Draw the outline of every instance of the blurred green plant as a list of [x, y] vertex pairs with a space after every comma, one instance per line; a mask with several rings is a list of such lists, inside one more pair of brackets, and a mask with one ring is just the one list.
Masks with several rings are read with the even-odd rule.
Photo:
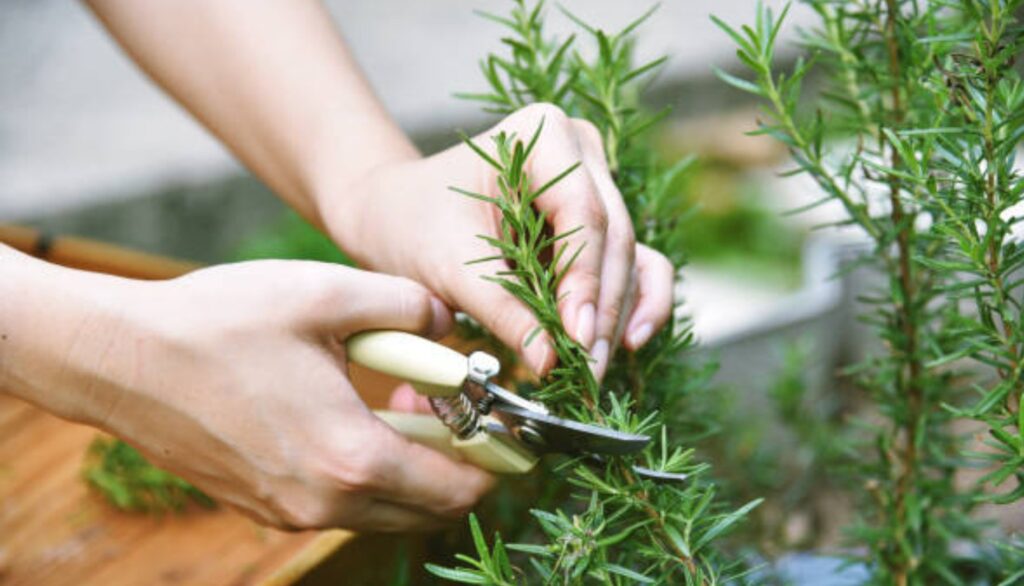
[[[849, 372], [870, 397], [877, 413], [862, 425], [866, 438], [851, 469], [861, 489], [860, 520], [848, 532], [873, 574], [872, 583], [905, 585], [1014, 583], [1020, 579], [1019, 565], [1008, 565], [1016, 546], [1006, 546], [998, 555], [984, 556], [989, 540], [973, 511], [980, 502], [1013, 503], [1024, 497], [1024, 413], [1020, 409], [1024, 319], [1020, 299], [1024, 256], [1013, 234], [1024, 187], [1015, 159], [1024, 131], [1024, 85], [1013, 64], [1024, 43], [1018, 12], [1024, 2], [1017, 0], [874, 0], [850, 2], [807, 0], [820, 25], [803, 33], [803, 46], [813, 54], [787, 74], [774, 71], [775, 46], [783, 18], [758, 3], [754, 24], [736, 28], [713, 19], [736, 44], [738, 57], [754, 76], [750, 81], [719, 70], [722, 80], [765, 101], [759, 133], [770, 136], [788, 146], [799, 172], [810, 175], [825, 193], [822, 201], [840, 201], [849, 218], [840, 224], [858, 226], [873, 246], [858, 262], [884, 276], [887, 285], [861, 298], [869, 310], [863, 316], [885, 348]], [[828, 79], [817, 108], [800, 108], [802, 82], [815, 62], [827, 67]], [[952, 425], [967, 418], [982, 423], [990, 436], [983, 454], [970, 454]], [[976, 485], [963, 488], [954, 481], [958, 470], [980, 461], [991, 469]], [[854, 148], [838, 148], [825, 137], [843, 136]], [[1000, 495], [991, 489], [1012, 480], [1015, 485]]]
[[[852, 407], [841, 402], [840, 393], [833, 389], [815, 389], [808, 386], [808, 372], [817, 366], [810, 362], [813, 353], [812, 338], [800, 338], [780, 343], [780, 369], [764, 388], [718, 385], [713, 389], [717, 399], [710, 403], [716, 412], [712, 417], [728, 431], [710, 436], [704, 449], [717, 463], [715, 469], [725, 495], [734, 502], [764, 496], [764, 504], [755, 511], [733, 539], [755, 550], [761, 555], [774, 558], [790, 551], [818, 547], [826, 537], [825, 533], [834, 527], [833, 519], [842, 512], [834, 507], [848, 498], [848, 486], [841, 467], [851, 455], [842, 422]], [[764, 395], [767, 401], [763, 406], [755, 396]]]
[[757, 183], [743, 176], [742, 170], [720, 166], [709, 162], [697, 161], [692, 172], [686, 175], [675, 188], [689, 213], [679, 244], [687, 253], [687, 260], [692, 263], [734, 273], [770, 286], [795, 289], [802, 283], [801, 262], [805, 231], [789, 225], [764, 203], [768, 197]]
[[184, 480], [149, 463], [135, 448], [120, 440], [98, 436], [91, 444], [87, 452], [82, 474], [87, 483], [98, 492], [112, 505], [121, 510], [132, 512], [158, 513], [183, 510], [190, 501], [206, 508], [217, 506], [211, 498]]
[[235, 260], [283, 259], [316, 260], [354, 266], [354, 262], [343, 253], [332, 240], [292, 211], [288, 211], [273, 225], [255, 232], [241, 243], [234, 254]]

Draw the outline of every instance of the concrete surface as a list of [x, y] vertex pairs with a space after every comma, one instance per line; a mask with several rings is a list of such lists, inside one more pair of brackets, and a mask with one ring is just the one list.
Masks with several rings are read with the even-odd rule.
[[[7, 0], [0, 4], [0, 221], [39, 218], [100, 202], [137, 197], [168, 186], [199, 185], [240, 171], [228, 153], [133, 67], [82, 4], [65, 0]], [[451, 0], [328, 1], [331, 9], [380, 96], [402, 125], [411, 132], [444, 131], [479, 120], [476, 106], [453, 99], [452, 91], [481, 89], [476, 60], [498, 44], [498, 26], [472, 14], [474, 8], [503, 11], [507, 2]], [[710, 63], [727, 64], [732, 61], [733, 45], [707, 19], [712, 11], [733, 23], [752, 19], [752, 0], [666, 0], [657, 15], [642, 30], [641, 55], [671, 54], [664, 80], [708, 75]], [[613, 0], [564, 0], [563, 5], [590, 22], [613, 30], [643, 12], [652, 2], [625, 2]], [[565, 30], [568, 21], [557, 10], [549, 8], [553, 30]], [[806, 14], [796, 11], [794, 22], [806, 21]], [[677, 103], [678, 110], [688, 107], [685, 95]]]

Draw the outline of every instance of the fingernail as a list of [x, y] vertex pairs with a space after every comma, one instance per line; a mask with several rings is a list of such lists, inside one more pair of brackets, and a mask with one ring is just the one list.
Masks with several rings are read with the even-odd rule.
[[589, 347], [593, 342], [595, 334], [595, 324], [596, 310], [593, 303], [586, 303], [578, 310], [577, 317], [577, 323], [575, 335], [576, 340], [584, 347]]
[[652, 331], [652, 326], [648, 323], [645, 322], [633, 328], [628, 335], [628, 341], [632, 350], [636, 350], [645, 344], [650, 338]]
[[539, 376], [543, 376], [545, 368], [548, 363], [551, 350], [550, 345], [545, 338], [538, 336], [529, 343], [524, 349], [525, 357], [532, 371]]
[[598, 379], [602, 378], [607, 366], [609, 349], [609, 344], [608, 340], [602, 338], [596, 342], [590, 352], [591, 357], [593, 361], [591, 364], [591, 370]]
[[451, 312], [448, 308], [442, 301], [435, 297], [431, 297], [432, 315], [432, 320], [428, 334], [432, 338], [439, 338], [444, 336], [450, 331], [452, 324]]

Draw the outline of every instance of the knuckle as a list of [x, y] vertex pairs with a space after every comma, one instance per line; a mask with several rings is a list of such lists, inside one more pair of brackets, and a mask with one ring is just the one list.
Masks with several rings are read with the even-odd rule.
[[534, 327], [531, 320], [525, 319], [518, 302], [512, 299], [503, 299], [493, 312], [488, 312], [486, 319], [488, 328], [499, 335], [508, 334], [508, 339], [514, 340], [520, 347]]
[[525, 106], [519, 110], [524, 120], [534, 124], [539, 123], [543, 119], [549, 124], [554, 124], [563, 125], [567, 124], [569, 119], [565, 112], [558, 106], [550, 103], [540, 102]]
[[331, 475], [334, 483], [341, 486], [343, 491], [356, 494], [377, 491], [386, 481], [386, 473], [383, 464], [380, 459], [375, 456], [375, 450], [352, 450], [342, 460], [332, 467]]
[[410, 283], [401, 288], [398, 298], [400, 315], [414, 330], [424, 330], [429, 329], [432, 319], [432, 305], [429, 293], [424, 289], [414, 284]]
[[635, 258], [636, 240], [635, 234], [631, 226], [625, 225], [617, 225], [609, 228], [606, 234], [606, 245], [616, 250], [623, 251], [628, 255], [628, 259], [631, 265]]
[[583, 266], [581, 262], [580, 266], [574, 266], [563, 282], [559, 291], [559, 295], [562, 299], [559, 304], [560, 309], [564, 311], [572, 302], [572, 298], [589, 301], [597, 304], [600, 290], [600, 275], [596, 267]]
[[324, 499], [308, 495], [295, 496], [289, 495], [276, 498], [271, 502], [276, 517], [274, 525], [283, 530], [290, 531], [324, 528], [330, 526], [330, 508]]
[[443, 517], [454, 519], [463, 517], [469, 514], [485, 494], [489, 484], [478, 487], [467, 487], [467, 489], [459, 493], [452, 495], [450, 501], [437, 508], [434, 513]]
[[476, 504], [478, 499], [474, 498], [472, 499], [463, 499], [454, 501], [448, 506], [438, 511], [438, 515], [452, 519], [456, 519], [464, 517], [472, 511]]
[[[380, 456], [393, 452], [391, 433], [379, 433], [387, 427], [382, 423], [353, 421], [352, 425], [343, 433], [323, 442], [313, 450], [314, 456], [310, 463], [311, 474], [320, 480], [318, 484], [329, 487], [332, 494], [340, 496], [345, 494], [354, 495], [377, 492], [386, 485], [389, 474], [386, 459]], [[353, 438], [361, 438], [365, 441], [354, 442]]]
[[315, 267], [309, 267], [310, 270], [296, 271], [286, 285], [291, 295], [295, 291], [305, 292], [308, 308], [316, 315], [344, 303], [349, 296], [349, 290], [344, 279], [324, 278], [325, 274], [321, 271], [311, 270]]
[[596, 197], [584, 199], [582, 212], [586, 225], [592, 229], [602, 234], [606, 234], [609, 227], [609, 215], [603, 203]]
[[577, 118], [573, 118], [571, 122], [581, 140], [588, 144], [600, 146], [603, 152], [603, 139], [599, 129], [589, 120]]
[[618, 299], [613, 302], [604, 304], [599, 312], [601, 318], [600, 322], [605, 325], [601, 328], [606, 331], [602, 332], [607, 335], [614, 331], [623, 315], [623, 311], [622, 298]]
[[653, 251], [651, 255], [649, 255], [654, 264], [654, 269], [666, 275], [671, 280], [675, 269], [670, 260], [663, 254], [659, 252]]

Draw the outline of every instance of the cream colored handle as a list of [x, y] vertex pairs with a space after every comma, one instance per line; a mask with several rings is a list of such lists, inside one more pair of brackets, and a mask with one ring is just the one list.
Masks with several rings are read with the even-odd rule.
[[457, 451], [452, 444], [453, 436], [448, 427], [434, 415], [391, 411], [375, 411], [374, 413], [401, 434], [411, 440], [441, 452], [454, 459], [461, 459]]
[[381, 330], [364, 332], [349, 337], [347, 341], [347, 353], [350, 360], [373, 370], [400, 378], [411, 383], [421, 395], [442, 397], [451, 396], [460, 392], [468, 373], [468, 359], [458, 352], [435, 342], [406, 332]]
[[436, 417], [432, 415], [387, 411], [375, 411], [376, 415], [409, 439], [441, 452], [456, 460], [464, 460], [489, 471], [501, 474], [523, 474], [528, 472], [537, 464], [537, 457], [518, 444], [485, 432], [480, 432], [465, 440], [455, 437], [447, 427]]

